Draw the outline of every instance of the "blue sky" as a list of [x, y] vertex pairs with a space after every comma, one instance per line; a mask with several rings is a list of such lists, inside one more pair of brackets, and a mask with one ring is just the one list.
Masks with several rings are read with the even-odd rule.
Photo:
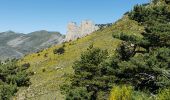
[[151, 0], [0, 0], [0, 32], [11, 30], [18, 32], [27, 33], [34, 31], [41, 30], [58, 31], [62, 33], [66, 33], [66, 29], [67, 23], [71, 21], [79, 23], [83, 20], [89, 19], [90, 20], [94, 21], [96, 24], [109, 23], [113, 22], [121, 18], [123, 14], [127, 11], [132, 10], [133, 6], [137, 4], [147, 3]]

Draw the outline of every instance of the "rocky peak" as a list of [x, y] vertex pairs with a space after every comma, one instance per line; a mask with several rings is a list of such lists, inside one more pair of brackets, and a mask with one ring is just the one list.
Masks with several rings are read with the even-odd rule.
[[73, 22], [68, 23], [67, 29], [67, 33], [66, 36], [65, 41], [76, 40], [77, 38], [81, 38], [89, 34], [90, 34], [95, 31], [99, 29], [98, 26], [95, 25], [92, 21], [88, 20], [85, 20], [81, 22], [80, 26], [77, 25], [77, 23]]

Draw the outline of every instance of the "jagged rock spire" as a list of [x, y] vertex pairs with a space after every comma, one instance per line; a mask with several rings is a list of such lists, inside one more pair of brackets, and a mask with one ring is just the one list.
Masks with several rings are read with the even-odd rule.
[[95, 31], [99, 29], [98, 26], [95, 25], [92, 21], [88, 20], [85, 20], [81, 22], [80, 26], [76, 25], [78, 24], [74, 22], [70, 22], [67, 27], [67, 32], [66, 36], [65, 41], [68, 41], [77, 40], [75, 39], [80, 38], [90, 34]]

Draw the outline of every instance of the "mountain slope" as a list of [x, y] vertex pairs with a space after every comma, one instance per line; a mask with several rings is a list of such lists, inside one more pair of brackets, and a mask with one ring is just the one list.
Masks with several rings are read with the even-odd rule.
[[1, 41], [0, 48], [0, 59], [13, 58], [18, 58], [23, 56], [24, 55], [29, 53], [38, 51], [44, 48], [46, 48], [50, 46], [61, 42], [64, 38], [60, 33], [56, 32], [50, 32], [46, 31], [42, 30], [44, 31], [38, 31], [27, 34], [17, 33], [10, 31], [5, 32], [1, 33], [0, 34], [0, 43]]
[[26, 56], [22, 59], [19, 62], [19, 64], [29, 63], [32, 65], [31, 66], [28, 71], [31, 71], [35, 73], [31, 78], [32, 85], [28, 88], [24, 88], [20, 89], [18, 93], [16, 98], [21, 99], [26, 98], [24, 99], [33, 100], [52, 100], [56, 99], [58, 100], [62, 100], [64, 99], [64, 95], [62, 95], [59, 86], [65, 83], [69, 83], [69, 76], [73, 74], [73, 70], [71, 66], [72, 66], [74, 61], [78, 59], [79, 59], [81, 53], [87, 49], [89, 45], [93, 43], [94, 46], [103, 49], [107, 49], [111, 53], [109, 54], [114, 54], [115, 49], [120, 42], [121, 41], [112, 38], [112, 34], [116, 33], [120, 33], [122, 32], [128, 34], [140, 35], [138, 34], [144, 31], [143, 27], [138, 25], [138, 23], [132, 20], [131, 20], [126, 16], [123, 17], [123, 18], [111, 26], [101, 30], [99, 30], [95, 32], [90, 35], [78, 40], [66, 43], [65, 44], [65, 53], [61, 55], [54, 54], [53, 51], [54, 50], [62, 46], [63, 45], [57, 45], [38, 53], [34, 53]]

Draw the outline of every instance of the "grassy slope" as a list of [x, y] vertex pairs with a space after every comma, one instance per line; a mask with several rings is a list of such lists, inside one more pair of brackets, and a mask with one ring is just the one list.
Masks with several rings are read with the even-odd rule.
[[[29, 88], [23, 88], [19, 90], [18, 94], [17, 94], [20, 99], [24, 97], [29, 100], [55, 100], [55, 99], [59, 100], [63, 100], [64, 96], [60, 93], [59, 86], [69, 81], [67, 80], [69, 75], [73, 74], [73, 70], [71, 66], [72, 66], [74, 61], [79, 59], [80, 56], [82, 52], [86, 50], [91, 43], [93, 43], [95, 47], [98, 47], [104, 49], [108, 49], [111, 54], [115, 52], [114, 51], [119, 42], [118, 40], [112, 38], [112, 34], [117, 33], [123, 32], [129, 34], [139, 34], [143, 29], [142, 27], [138, 26], [137, 22], [130, 20], [126, 17], [124, 17], [112, 26], [102, 30], [97, 31], [90, 35], [76, 41], [74, 41], [67, 43], [65, 48], [66, 52], [62, 55], [57, 55], [53, 54], [53, 50], [60, 47], [62, 45], [58, 45], [45, 50], [39, 53], [39, 57], [37, 53], [36, 53], [25, 56], [20, 62], [20, 64], [30, 62], [31, 66], [29, 70], [35, 72], [35, 75], [31, 76], [31, 80], [32, 84]], [[49, 57], [44, 57], [45, 54], [49, 55], [47, 56]], [[45, 72], [42, 71], [44, 68]]]

